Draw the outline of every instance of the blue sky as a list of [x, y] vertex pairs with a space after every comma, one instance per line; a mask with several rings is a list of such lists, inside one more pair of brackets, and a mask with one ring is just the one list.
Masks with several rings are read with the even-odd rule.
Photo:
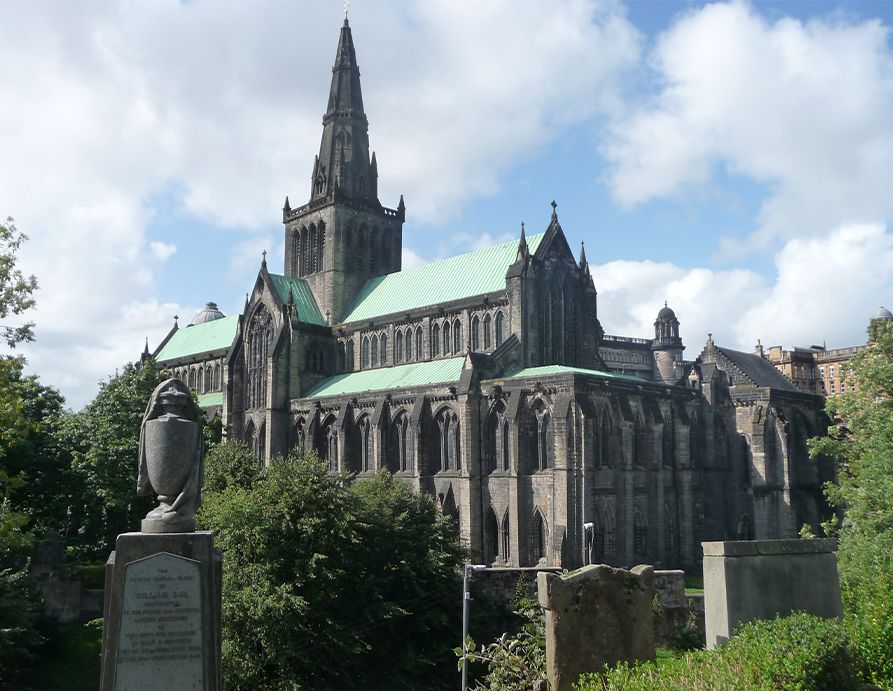
[[[689, 358], [697, 356], [709, 330], [724, 345], [750, 350], [754, 343], [843, 346], [863, 342], [867, 320], [880, 304], [893, 305], [890, 172], [893, 168], [893, 2], [678, 2], [354, 0], [350, 11], [373, 147], [378, 154], [381, 202], [393, 208], [402, 192], [406, 199], [405, 267], [516, 237], [523, 220], [531, 233], [545, 228], [555, 198], [563, 227], [575, 252], [583, 240], [599, 294], [600, 319], [608, 333], [647, 337], [664, 298], [676, 309]], [[215, 300], [228, 315], [240, 310], [266, 248], [273, 271], [282, 269], [281, 205], [287, 193], [293, 205], [306, 201], [343, 9], [341, 2], [3, 3], [0, 24], [16, 28], [0, 46], [0, 88], [11, 105], [0, 112], [0, 213], [12, 215], [31, 239], [21, 256], [22, 267], [38, 276], [37, 341], [26, 349], [31, 368], [78, 407], [95, 395], [96, 383], [165, 335], [175, 313], [187, 322], [206, 300]]]

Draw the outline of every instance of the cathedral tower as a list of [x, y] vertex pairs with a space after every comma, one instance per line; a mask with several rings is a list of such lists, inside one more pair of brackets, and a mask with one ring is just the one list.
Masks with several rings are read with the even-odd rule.
[[338, 322], [369, 278], [397, 271], [401, 268], [402, 232], [405, 210], [402, 197], [396, 210], [383, 207], [378, 199], [377, 185], [378, 173], [375, 152], [370, 155], [367, 118], [364, 111], [359, 72], [350, 26], [346, 17], [341, 31], [334, 65], [327, 110], [323, 118], [323, 130], [319, 152], [314, 161], [309, 202], [292, 210], [287, 197], [283, 211], [283, 222], [285, 226], [285, 275], [306, 279], [322, 312], [331, 324]]

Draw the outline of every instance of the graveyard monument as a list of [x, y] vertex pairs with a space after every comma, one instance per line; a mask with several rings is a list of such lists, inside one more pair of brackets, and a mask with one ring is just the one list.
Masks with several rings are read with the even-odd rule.
[[158, 502], [141, 523], [141, 532], [120, 534], [106, 566], [101, 690], [106, 691], [147, 691], [151, 689], [213, 691], [220, 689], [220, 614], [221, 554], [214, 549], [212, 532], [196, 532], [194, 516], [199, 505], [202, 480], [201, 413], [185, 384], [178, 379], [168, 379], [157, 386], [149, 401], [140, 432], [137, 494], [157, 496]]

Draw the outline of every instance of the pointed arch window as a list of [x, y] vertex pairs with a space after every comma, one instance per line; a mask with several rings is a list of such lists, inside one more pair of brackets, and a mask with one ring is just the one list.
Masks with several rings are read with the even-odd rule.
[[204, 368], [200, 366], [198, 369], [196, 390], [199, 394], [204, 393], [204, 383], [205, 379], [204, 372]]
[[436, 357], [440, 355], [440, 330], [438, 324], [434, 323], [432, 326], [431, 347], [431, 351], [432, 357]]
[[472, 318], [471, 325], [471, 346], [473, 351], [478, 351], [480, 348], [480, 321], [477, 315]]
[[323, 271], [325, 267], [325, 222], [320, 221], [318, 229], [318, 240], [317, 257], [315, 269], [317, 271]]
[[492, 564], [498, 559], [498, 522], [495, 513], [492, 508], [488, 508], [484, 523], [484, 560], [486, 564]]
[[674, 559], [676, 554], [676, 522], [673, 510], [669, 502], [664, 505], [664, 541], [665, 559]]
[[417, 325], [415, 333], [415, 356], [417, 360], [421, 360], [423, 357], [423, 340], [422, 327]]
[[366, 249], [368, 242], [368, 231], [364, 224], [357, 232], [357, 243], [355, 265], [356, 271], [362, 271], [364, 268], [364, 262], [366, 258]]
[[375, 273], [377, 266], [377, 243], [377, 235], [374, 231], [370, 231], [368, 246], [368, 267], [370, 273]]
[[404, 359], [404, 338], [402, 330], [397, 330], [395, 337], [395, 363], [401, 363]]
[[388, 340], [386, 335], [382, 333], [380, 341], [380, 360], [382, 366], [386, 365], [388, 360], [387, 355], [387, 342]]
[[345, 371], [349, 372], [353, 371], [354, 367], [354, 348], [353, 339], [351, 338], [346, 342], [345, 355]]
[[390, 427], [390, 438], [388, 442], [388, 467], [391, 472], [408, 472], [411, 468], [410, 429], [406, 412], [401, 412], [395, 418]]
[[499, 556], [502, 562], [507, 563], [510, 561], [510, 526], [508, 509], [506, 510], [501, 521], [500, 532], [500, 545]]
[[530, 543], [531, 560], [534, 566], [546, 560], [547, 529], [545, 520], [539, 508], [536, 508], [533, 515], [530, 534]]
[[255, 312], [251, 319], [248, 331], [248, 341], [246, 351], [247, 380], [246, 395], [246, 408], [251, 409], [266, 406], [267, 390], [267, 362], [271, 345], [272, 335], [272, 319], [266, 308], [262, 304]]
[[542, 410], [537, 413], [537, 464], [538, 470], [545, 470], [554, 466], [553, 457], [554, 452], [553, 433], [551, 417], [548, 411]]
[[464, 342], [462, 326], [461, 322], [458, 319], [453, 322], [453, 354], [461, 354], [464, 349]]
[[497, 470], [502, 471], [508, 470], [508, 454], [509, 450], [508, 427], [505, 417], [505, 405], [499, 401], [490, 414], [488, 420], [486, 454], [485, 458], [486, 464], [485, 471], [489, 473]]
[[374, 470], [374, 442], [373, 429], [368, 415], [364, 415], [358, 423], [361, 463], [361, 470], [364, 472], [370, 472]]
[[497, 348], [501, 345], [504, 339], [504, 316], [502, 312], [498, 311], [496, 315], [495, 322], [495, 344]]
[[492, 343], [492, 337], [491, 333], [492, 321], [491, 316], [489, 313], [485, 315], [483, 322], [483, 327], [484, 333], [483, 337], [484, 345], [484, 350], [490, 350]]
[[442, 471], [461, 471], [461, 444], [459, 419], [457, 414], [450, 408], [444, 408], [438, 415], [435, 421], [435, 430], [437, 434], [437, 442], [435, 450], [435, 455], [438, 462], [437, 467]]
[[445, 321], [442, 328], [443, 351], [444, 355], [450, 354], [451, 344], [451, 327], [449, 321]]
[[318, 232], [315, 225], [311, 225], [309, 229], [309, 240], [310, 244], [309, 251], [310, 254], [309, 259], [308, 273], [314, 273], [317, 271], [318, 253], [319, 246], [318, 245]]
[[369, 367], [370, 359], [370, 345], [368, 337], [364, 336], [362, 340], [361, 347], [361, 369], [365, 369]]
[[377, 335], [373, 335], [371, 341], [371, 363], [372, 367], [377, 367], [379, 363], [378, 361], [379, 357], [379, 343]]

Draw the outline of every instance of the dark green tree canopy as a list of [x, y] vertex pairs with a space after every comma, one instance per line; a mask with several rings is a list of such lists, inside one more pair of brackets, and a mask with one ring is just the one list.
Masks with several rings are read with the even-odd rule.
[[[461, 588], [458, 568], [463, 556], [452, 521], [443, 518], [432, 498], [414, 492], [387, 473], [348, 484], [346, 478], [328, 473], [328, 464], [314, 456], [280, 459], [250, 479], [253, 457], [245, 446], [226, 448], [226, 443], [211, 453], [205, 461], [214, 491], [206, 491], [199, 517], [204, 527], [215, 531], [218, 546], [224, 550], [223, 604], [225, 684], [232, 689], [430, 689], [454, 686], [456, 675], [452, 650], [459, 627]], [[215, 465], [223, 463], [234, 469], [236, 476], [226, 483]]]

